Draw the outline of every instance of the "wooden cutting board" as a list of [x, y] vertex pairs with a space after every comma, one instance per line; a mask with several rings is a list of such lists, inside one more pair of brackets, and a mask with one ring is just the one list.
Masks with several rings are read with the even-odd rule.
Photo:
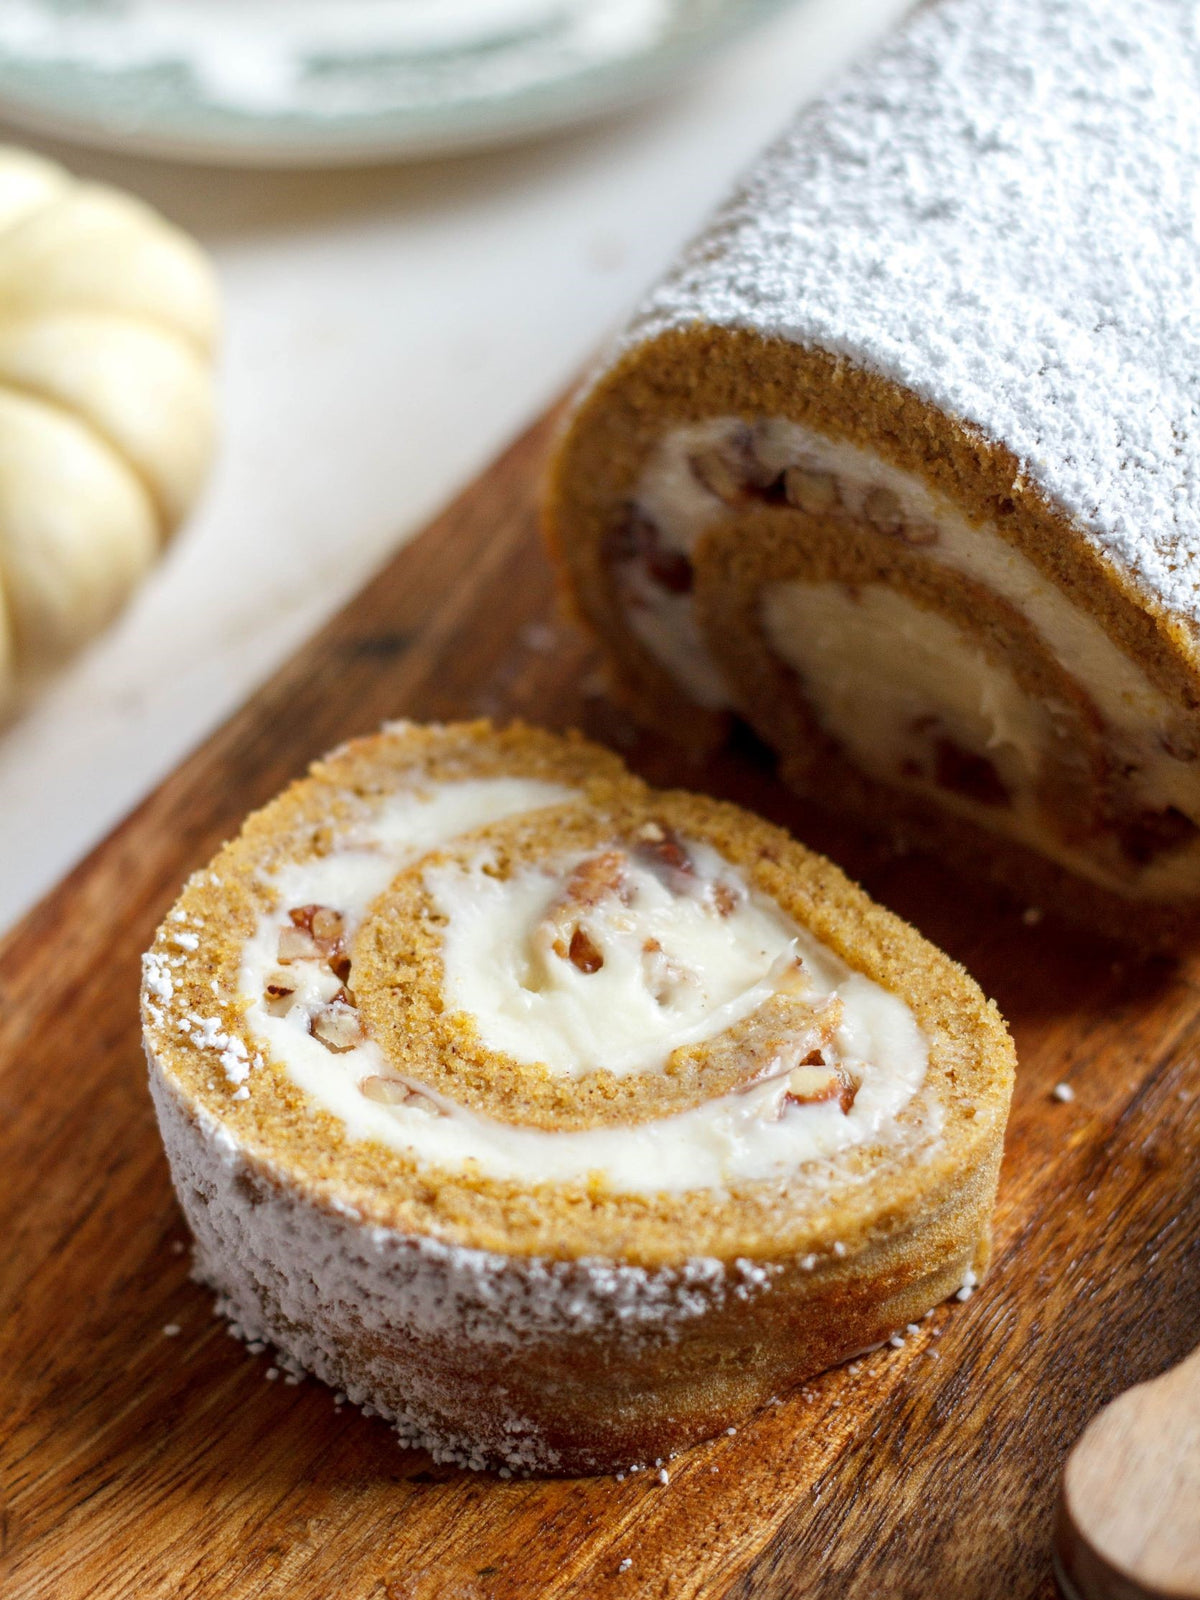
[[[1119, 1390], [1182, 1357], [1200, 1330], [1200, 961], [1136, 963], [1000, 906], [915, 857], [886, 859], [787, 797], [750, 741], [702, 769], [637, 736], [600, 694], [588, 644], [559, 618], [534, 523], [535, 483], [553, 419], [538, 424], [92, 854], [0, 947], [0, 1593], [8, 1600], [159, 1600], [529, 1600], [533, 1597], [997, 1597], [1049, 1596], [1053, 1501], [1062, 1459], [1090, 1416]], [[190, 1282], [182, 1229], [151, 1115], [137, 1025], [138, 956], [182, 880], [257, 806], [327, 747], [388, 717], [445, 718], [482, 714], [580, 726], [618, 746], [648, 778], [700, 787], [749, 803], [841, 859], [869, 888], [969, 966], [1011, 1019], [1021, 1060], [997, 1219], [997, 1258], [986, 1284], [966, 1303], [949, 1303], [902, 1344], [826, 1375], [738, 1430], [673, 1462], [667, 1486], [652, 1478], [509, 1482], [438, 1467], [310, 1382], [291, 1387], [226, 1334], [207, 1293]]]

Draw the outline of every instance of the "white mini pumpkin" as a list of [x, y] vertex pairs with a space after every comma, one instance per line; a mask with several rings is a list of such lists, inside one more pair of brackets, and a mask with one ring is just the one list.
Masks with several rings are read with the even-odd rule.
[[200, 247], [143, 203], [120, 191], [76, 180], [60, 166], [20, 149], [0, 146], [0, 710], [12, 703], [21, 689], [93, 636], [123, 604], [200, 491], [210, 461], [214, 435], [213, 350], [219, 309], [214, 273]]

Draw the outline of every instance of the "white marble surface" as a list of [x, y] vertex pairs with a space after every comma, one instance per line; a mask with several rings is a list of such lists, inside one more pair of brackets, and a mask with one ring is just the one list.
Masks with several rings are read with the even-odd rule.
[[222, 454], [204, 505], [116, 627], [62, 676], [0, 741], [0, 928], [18, 917], [382, 562], [567, 384], [758, 147], [837, 66], [905, 9], [906, 0], [800, 0], [795, 9], [728, 52], [681, 89], [631, 115], [516, 149], [415, 165], [326, 173], [244, 173], [171, 166], [31, 141], [76, 169], [133, 188], [193, 232], [215, 253], [226, 293]]

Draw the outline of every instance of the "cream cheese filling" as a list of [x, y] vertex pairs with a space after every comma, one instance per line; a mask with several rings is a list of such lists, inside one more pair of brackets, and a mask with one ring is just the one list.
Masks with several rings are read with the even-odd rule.
[[[708, 916], [713, 925], [741, 915], [732, 929], [700, 931], [696, 906], [671, 916], [656, 887], [646, 883], [638, 929], [598, 925], [596, 935], [617, 976], [631, 977], [632, 947], [652, 925], [667, 935], [668, 949], [706, 979], [694, 995], [666, 1004], [652, 1045], [638, 1041], [617, 1007], [631, 1003], [645, 1020], [652, 998], [634, 981], [616, 982], [596, 1003], [571, 992], [572, 979], [549, 985], [521, 1017], [530, 953], [560, 886], [536, 872], [516, 875], [513, 890], [479, 909], [477, 872], [430, 871], [430, 885], [451, 916], [446, 948], [452, 1000], [470, 1011], [484, 1035], [514, 1027], [526, 1059], [556, 1057], [561, 1071], [580, 1072], [585, 1055], [606, 1056], [610, 1040], [623, 1070], [653, 1070], [680, 1041], [713, 1034], [775, 992], [779, 963], [803, 959], [816, 997], [838, 995], [844, 1010], [835, 1038], [838, 1064], [853, 1072], [859, 1087], [848, 1112], [832, 1101], [786, 1106], [787, 1077], [770, 1078], [677, 1114], [633, 1125], [550, 1132], [483, 1116], [422, 1084], [401, 1103], [381, 1103], [363, 1092], [364, 1083], [390, 1074], [376, 1041], [363, 1036], [347, 1050], [331, 1051], [309, 1030], [314, 1013], [331, 1001], [338, 980], [318, 963], [298, 963], [295, 994], [285, 1014], [274, 1014], [265, 991], [278, 969], [279, 940], [291, 907], [321, 904], [344, 918], [348, 936], [397, 873], [439, 842], [500, 815], [562, 800], [563, 792], [513, 779], [506, 790], [475, 781], [431, 786], [419, 800], [402, 794], [382, 803], [378, 830], [363, 824], [354, 839], [322, 857], [285, 865], [267, 881], [274, 903], [245, 945], [239, 981], [245, 1022], [252, 1039], [317, 1104], [340, 1120], [350, 1138], [377, 1141], [442, 1171], [473, 1168], [495, 1179], [527, 1184], [589, 1182], [630, 1194], [713, 1189], [774, 1177], [867, 1141], [932, 1136], [938, 1127], [937, 1107], [924, 1107], [903, 1135], [896, 1120], [924, 1082], [929, 1046], [908, 1005], [848, 966], [774, 906], [739, 889], [744, 901], [730, 917]], [[737, 878], [730, 865], [694, 844], [709, 884]], [[483, 815], [493, 801], [505, 808]], [[520, 953], [504, 947], [511, 935]]]
[[[775, 973], [795, 957], [800, 929], [771, 902], [747, 893], [715, 851], [697, 841], [687, 841], [692, 867], [683, 892], [673, 892], [658, 873], [632, 859], [622, 869], [621, 894], [608, 894], [584, 913], [590, 958], [581, 966], [554, 950], [554, 909], [573, 873], [588, 858], [577, 856], [521, 870], [502, 881], [491, 875], [486, 851], [466, 866], [432, 867], [424, 877], [436, 905], [448, 920], [443, 950], [446, 1004], [471, 1015], [486, 1046], [523, 1062], [541, 1064], [565, 1078], [600, 1069], [618, 1076], [661, 1069], [674, 1049], [707, 1040], [751, 1013], [777, 990]], [[714, 908], [712, 889], [724, 884], [731, 906], [724, 916]]]
[[[843, 744], [866, 773], [887, 780], [906, 770], [914, 780], [934, 784], [934, 774], [923, 769], [928, 750], [942, 737], [965, 751], [984, 751], [1010, 797], [1008, 803], [1025, 827], [1040, 834], [1033, 812], [1034, 788], [1050, 731], [1047, 713], [1021, 689], [1012, 674], [989, 658], [960, 627], [887, 586], [795, 582], [768, 586], [762, 597], [763, 621], [772, 648], [801, 676], [810, 705], [821, 724]], [[938, 792], [947, 804], [961, 803], [956, 795]]]
[[[989, 521], [975, 526], [950, 502], [914, 475], [883, 461], [875, 453], [782, 419], [760, 423], [753, 442], [757, 462], [781, 472], [793, 467], [835, 478], [841, 507], [853, 516], [869, 520], [868, 498], [882, 490], [893, 497], [905, 527], [915, 530], [922, 558], [960, 572], [1014, 605], [1038, 633], [1047, 649], [1088, 694], [1105, 721], [1132, 803], [1152, 811], [1173, 807], [1200, 825], [1200, 762], [1178, 737], [1178, 710], [1092, 616], [1079, 608]], [[700, 479], [694, 462], [707, 451], [729, 450], [746, 430], [736, 418], [717, 418], [672, 430], [661, 440], [639, 483], [636, 500], [666, 549], [690, 556], [707, 528], [736, 511]], [[732, 703], [700, 634], [688, 594], [658, 591], [644, 573], [630, 572], [621, 580], [630, 628], [682, 686], [704, 706]], [[967, 806], [991, 827], [1019, 834], [1038, 849], [1098, 881], [1152, 895], [1189, 893], [1200, 889], [1200, 841], [1186, 845], [1120, 877], [1083, 851], [1068, 851], [1020, 804], [1009, 814]], [[767, 600], [768, 623], [778, 644], [787, 630], [783, 616], [792, 601]], [[864, 741], [843, 716], [830, 731], [858, 752]], [[956, 716], [954, 672], [947, 671], [939, 701], [946, 715]], [[803, 652], [814, 669], [813, 652], [797, 642], [784, 656], [800, 669], [794, 657]], [[955, 671], [967, 662], [963, 648], [954, 648]], [[1037, 718], [1033, 709], [1017, 717], [1028, 728]], [[926, 635], [932, 649], [937, 625], [931, 621]], [[888, 657], [888, 674], [906, 667]]]

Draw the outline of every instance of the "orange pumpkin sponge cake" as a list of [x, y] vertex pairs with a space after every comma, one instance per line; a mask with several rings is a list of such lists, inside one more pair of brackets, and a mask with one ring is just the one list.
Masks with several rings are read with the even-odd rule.
[[186, 887], [146, 956], [143, 1007], [152, 1091], [180, 1202], [195, 1236], [198, 1269], [238, 1329], [389, 1418], [404, 1438], [468, 1466], [573, 1474], [646, 1464], [728, 1425], [788, 1386], [886, 1337], [983, 1272], [1013, 1071], [1013, 1049], [1000, 1017], [965, 972], [784, 832], [726, 803], [647, 787], [593, 745], [527, 729], [400, 724], [342, 748], [260, 813]]
[[1031, 897], [1119, 933], [1171, 940], [1200, 911], [1200, 366], [1190, 329], [1196, 300], [1195, 211], [1200, 51], [1190, 5], [1116, 0], [944, 0], [918, 9], [893, 38], [794, 122], [655, 289], [579, 401], [549, 477], [548, 525], [575, 608], [599, 638], [625, 699], [651, 725], [716, 740], [730, 711], [744, 717], [779, 753], [785, 777], [807, 796], [987, 872]]

